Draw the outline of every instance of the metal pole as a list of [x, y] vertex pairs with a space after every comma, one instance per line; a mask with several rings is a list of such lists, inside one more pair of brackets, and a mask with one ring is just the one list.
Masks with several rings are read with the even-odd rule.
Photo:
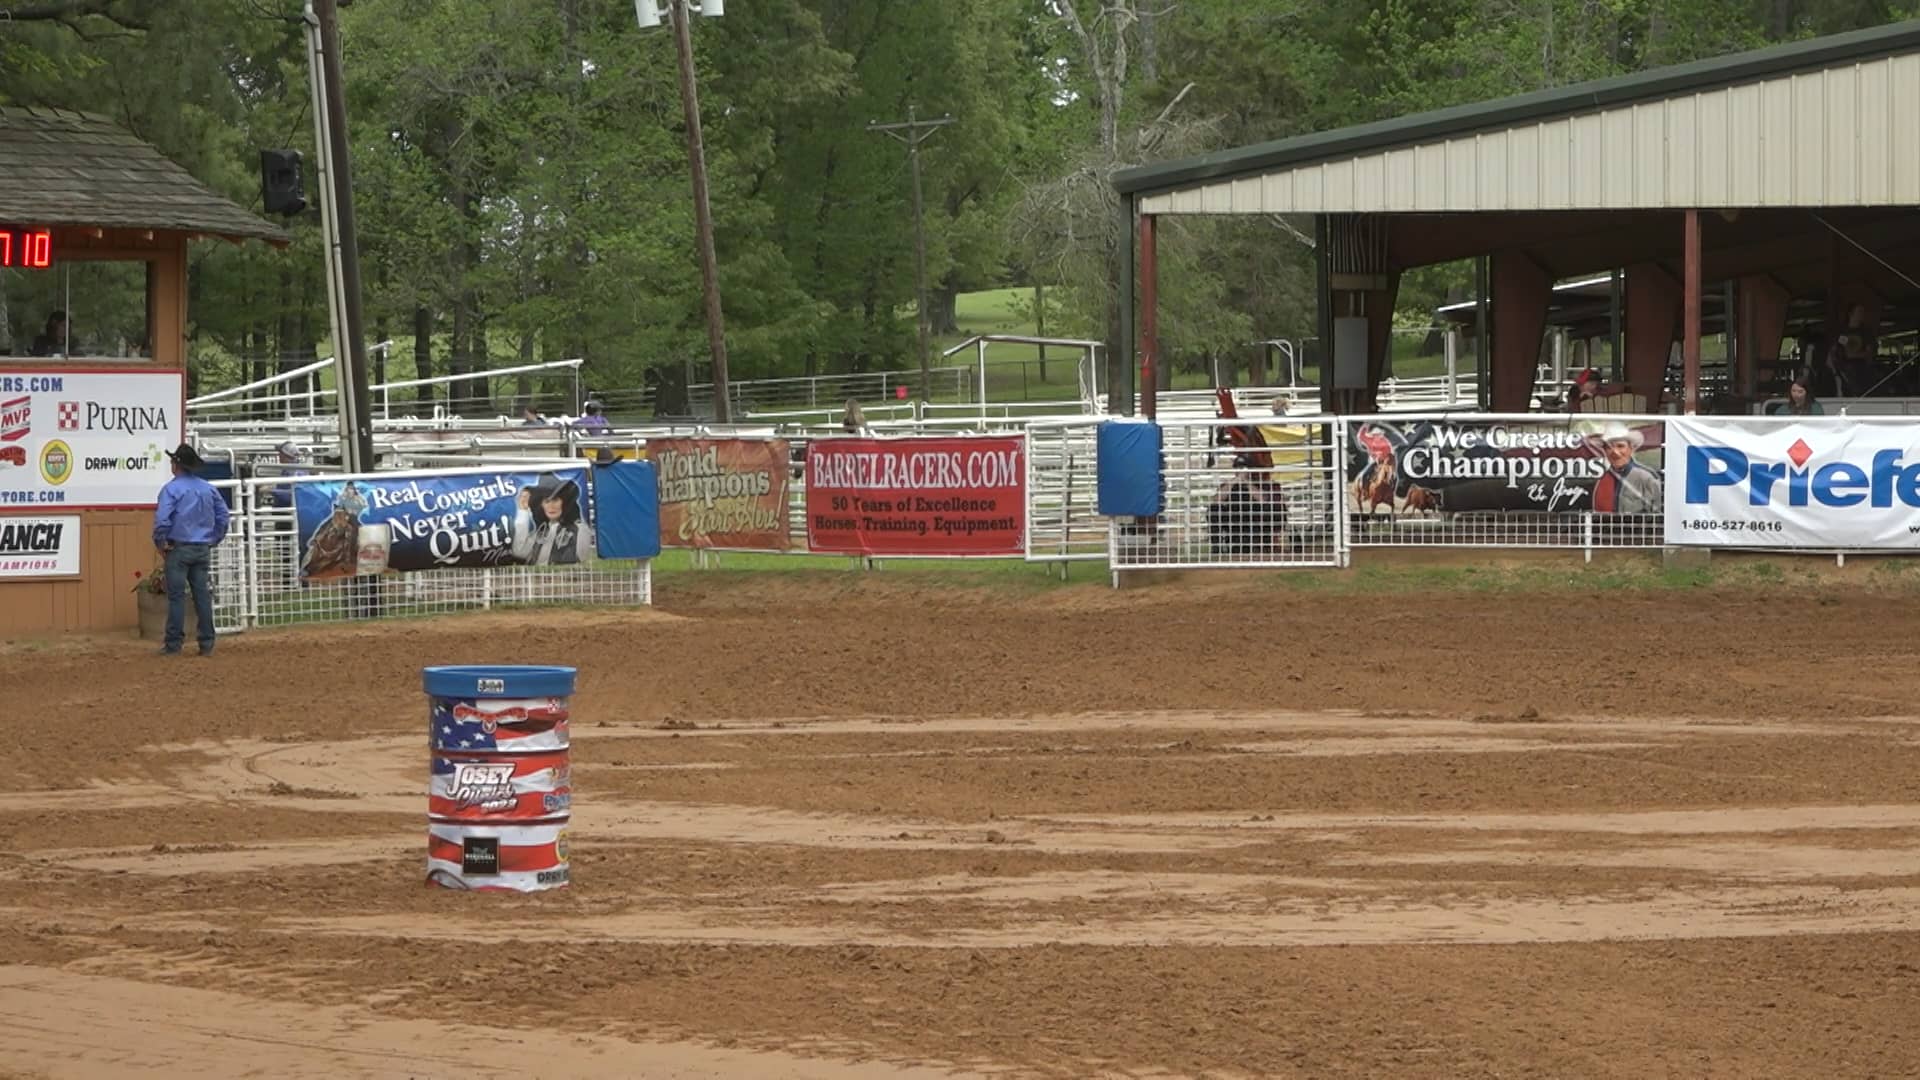
[[1624, 381], [1625, 373], [1622, 312], [1623, 308], [1623, 273], [1617, 268], [1610, 272], [1610, 363], [1611, 371], [1609, 381], [1617, 383]]
[[1476, 257], [1475, 264], [1476, 295], [1475, 304], [1476, 332], [1476, 383], [1478, 408], [1484, 411], [1490, 408], [1490, 330], [1488, 313], [1489, 265], [1487, 256]]
[[922, 401], [930, 400], [932, 390], [930, 370], [930, 313], [928, 309], [922, 178], [918, 146], [941, 127], [954, 122], [951, 116], [923, 122], [917, 120], [915, 108], [910, 102], [908, 109], [908, 119], [903, 123], [870, 123], [867, 130], [885, 134], [900, 141], [907, 146], [910, 165], [915, 235], [917, 310], [917, 336], [921, 377]]
[[1151, 214], [1141, 214], [1139, 220], [1139, 261], [1141, 346], [1142, 360], [1141, 389], [1142, 415], [1149, 420], [1156, 419], [1157, 413], [1158, 354], [1157, 327], [1157, 217]]
[[[333, 172], [330, 160], [330, 129], [327, 118], [327, 97], [324, 91], [324, 54], [318, 16], [313, 4], [310, 0], [305, 7], [303, 18], [307, 39], [309, 85], [313, 112], [317, 176], [325, 261], [325, 275], [330, 334], [334, 344], [332, 361], [336, 382], [344, 382], [346, 371], [339, 359], [340, 346], [346, 335], [339, 288], [340, 272], [337, 246], [331, 241], [336, 234], [334, 218], [335, 202], [331, 187]], [[351, 412], [351, 395], [340, 395], [339, 432], [343, 464], [349, 461], [355, 441]], [[296, 388], [300, 383], [289, 383], [283, 409], [285, 420], [292, 421], [297, 407]], [[306, 401], [309, 416], [313, 414], [318, 375], [309, 375], [304, 381], [308, 394]]]
[[1687, 415], [1697, 414], [1699, 405], [1701, 289], [1701, 238], [1698, 210], [1690, 209], [1684, 213], [1684, 289], [1683, 330], [1684, 410]]
[[336, 336], [338, 395], [343, 418], [343, 460], [351, 472], [371, 471], [375, 464], [370, 417], [371, 408], [367, 377], [368, 367], [361, 300], [361, 282], [352, 191], [350, 157], [338, 23], [337, 0], [314, 0], [312, 9], [316, 17], [323, 70], [323, 85], [326, 107], [328, 181], [326, 195], [334, 204], [332, 245], [338, 265], [344, 340]]
[[[915, 238], [917, 305], [917, 335], [923, 400], [931, 398], [930, 359], [930, 317], [928, 308], [922, 177], [919, 153], [919, 141], [916, 137], [908, 143], [911, 176]], [[908, 110], [908, 123], [912, 126], [915, 122], [915, 108], [910, 104]]]
[[1135, 333], [1135, 253], [1134, 240], [1137, 203], [1134, 196], [1128, 195], [1121, 200], [1118, 212], [1118, 279], [1114, 284], [1117, 294], [1117, 338], [1109, 347], [1120, 351], [1108, 356], [1108, 413], [1116, 415], [1133, 415], [1133, 400]]
[[1315, 217], [1315, 241], [1314, 246], [1316, 289], [1316, 325], [1319, 378], [1320, 412], [1330, 414], [1339, 412], [1341, 403], [1337, 401], [1333, 389], [1333, 364], [1332, 351], [1334, 315], [1328, 252], [1331, 229], [1327, 215], [1318, 213]]
[[731, 423], [727, 359], [722, 310], [717, 277], [717, 268], [690, 28], [690, 13], [687, 0], [671, 0], [670, 6], [678, 59], [679, 81], [687, 132], [688, 153], [694, 194], [696, 235], [701, 265], [703, 295], [712, 366], [713, 396], [717, 423]]

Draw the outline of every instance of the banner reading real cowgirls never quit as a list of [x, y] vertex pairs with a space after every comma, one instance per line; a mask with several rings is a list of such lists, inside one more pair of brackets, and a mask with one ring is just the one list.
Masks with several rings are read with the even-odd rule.
[[877, 556], [952, 555], [1016, 555], [1024, 553], [1025, 509], [1025, 470], [1023, 440], [1016, 438], [915, 438], [895, 439], [830, 439], [813, 442], [808, 449], [806, 496], [809, 549], [816, 552]]
[[584, 563], [597, 557], [593, 528], [588, 518], [585, 469], [561, 469], [547, 472], [484, 473], [387, 479], [367, 477], [346, 481], [310, 481], [295, 484], [298, 578], [306, 582], [356, 575], [369, 527], [384, 530], [387, 539], [386, 570], [408, 572], [445, 568]]

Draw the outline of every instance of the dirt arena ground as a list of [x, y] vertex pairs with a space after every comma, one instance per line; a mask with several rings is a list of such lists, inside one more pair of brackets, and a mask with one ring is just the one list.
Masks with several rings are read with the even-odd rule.
[[[135, 641], [15, 642], [0, 648], [8, 769], [0, 819], [0, 1077], [1036, 1077], [1255, 1075], [1330, 1077], [1883, 1077], [1920, 1075], [1920, 706], [1915, 705], [1920, 614], [1913, 590], [1316, 591], [1240, 583], [1113, 593], [1099, 587], [968, 587], [880, 576], [709, 575], [664, 583], [656, 612], [507, 614], [248, 634], [224, 641], [215, 659], [161, 659]], [[576, 665], [574, 887], [530, 898], [454, 893], [424, 886], [424, 664], [553, 661]]]

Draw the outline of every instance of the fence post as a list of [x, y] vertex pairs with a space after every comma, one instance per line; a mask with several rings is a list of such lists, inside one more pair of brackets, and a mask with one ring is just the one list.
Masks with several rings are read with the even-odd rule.
[[1333, 487], [1331, 492], [1334, 529], [1334, 551], [1336, 564], [1343, 569], [1351, 566], [1351, 551], [1350, 518], [1345, 496], [1347, 484], [1346, 478], [1348, 435], [1347, 430], [1348, 418], [1342, 414], [1330, 425]]
[[[240, 487], [241, 517], [243, 537], [246, 549], [242, 562], [245, 596], [243, 620], [248, 626], [258, 626], [261, 606], [260, 600], [261, 582], [257, 563], [262, 534], [251, 483], [243, 482]], [[297, 520], [294, 542], [297, 547]]]

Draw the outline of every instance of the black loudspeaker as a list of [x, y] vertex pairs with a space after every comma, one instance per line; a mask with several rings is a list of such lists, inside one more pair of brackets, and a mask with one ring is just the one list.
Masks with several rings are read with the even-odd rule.
[[302, 170], [303, 158], [297, 150], [262, 150], [261, 154], [262, 190], [265, 212], [290, 217], [303, 213], [307, 205], [304, 195]]

